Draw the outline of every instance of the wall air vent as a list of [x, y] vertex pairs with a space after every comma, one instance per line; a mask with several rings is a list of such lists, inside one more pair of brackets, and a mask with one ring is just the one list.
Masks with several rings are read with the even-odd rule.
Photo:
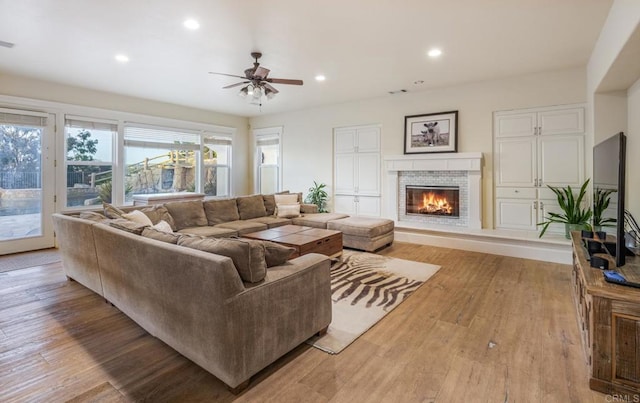
[[387, 92], [392, 95], [405, 93], [408, 92], [406, 89], [401, 89], [399, 90], [391, 91]]
[[0, 39], [0, 47], [12, 48], [16, 45], [13, 43], [2, 41]]

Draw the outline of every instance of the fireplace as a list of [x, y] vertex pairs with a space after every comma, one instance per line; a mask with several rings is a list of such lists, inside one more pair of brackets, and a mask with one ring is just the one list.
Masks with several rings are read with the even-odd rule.
[[418, 186], [408, 185], [405, 187], [406, 197], [406, 215], [421, 215], [434, 216], [453, 217], [458, 218], [460, 215], [460, 188], [457, 186]]

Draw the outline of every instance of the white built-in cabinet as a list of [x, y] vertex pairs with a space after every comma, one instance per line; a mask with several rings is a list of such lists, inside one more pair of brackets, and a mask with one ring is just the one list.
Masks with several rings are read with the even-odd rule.
[[[536, 224], [542, 221], [549, 211], [560, 213], [555, 194], [546, 186], [562, 187], [569, 185], [578, 191], [585, 179], [584, 156], [585, 126], [584, 105], [569, 105], [521, 110], [494, 112], [495, 227], [500, 228], [531, 230], [539, 229]], [[564, 232], [564, 227], [558, 225], [551, 225], [548, 232]]]
[[350, 215], [381, 216], [380, 168], [381, 158], [380, 152], [381, 130], [380, 126], [360, 126], [334, 129], [334, 211]]

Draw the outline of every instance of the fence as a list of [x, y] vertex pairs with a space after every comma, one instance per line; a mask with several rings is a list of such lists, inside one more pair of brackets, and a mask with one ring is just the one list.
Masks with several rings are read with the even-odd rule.
[[39, 172], [0, 172], [0, 188], [7, 189], [37, 189], [41, 188], [41, 177]]

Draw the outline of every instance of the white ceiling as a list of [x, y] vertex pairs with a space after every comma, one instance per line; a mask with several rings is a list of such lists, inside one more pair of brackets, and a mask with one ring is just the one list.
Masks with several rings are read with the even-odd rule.
[[[0, 72], [32, 77], [44, 80], [188, 106], [246, 116], [273, 113], [388, 95], [388, 91], [404, 89], [412, 92], [456, 84], [580, 66], [585, 66], [613, 0], [333, 0], [317, 1], [287, 0], [152, 0], [0, 0], [0, 40], [15, 43], [12, 49], [0, 47]], [[281, 92], [272, 100], [263, 102], [262, 110], [237, 96], [237, 88], [222, 90], [223, 86], [237, 82], [235, 78], [209, 75], [209, 71], [239, 74], [252, 65], [250, 51], [262, 51], [261, 65], [271, 70], [271, 77], [304, 79], [304, 86], [275, 85]], [[200, 29], [191, 32], [183, 27], [183, 20], [195, 17], [200, 23]], [[431, 60], [425, 53], [432, 47], [440, 47], [444, 54], [437, 60]], [[127, 53], [131, 62], [122, 65], [114, 60], [115, 53]], [[323, 73], [328, 79], [317, 83], [313, 77]]]

